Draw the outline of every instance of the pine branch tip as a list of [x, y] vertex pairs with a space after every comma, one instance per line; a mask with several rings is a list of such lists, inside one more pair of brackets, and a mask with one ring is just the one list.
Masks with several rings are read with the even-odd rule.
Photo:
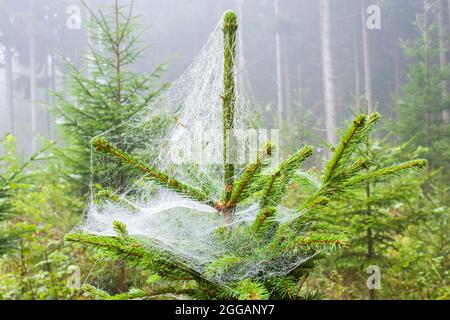
[[223, 18], [224, 24], [224, 28], [237, 28], [237, 16], [235, 12], [231, 10], [229, 10], [225, 12]]
[[428, 161], [425, 159], [417, 159], [410, 162], [412, 168], [413, 167], [417, 167], [418, 169], [422, 169], [427, 167], [428, 165]]

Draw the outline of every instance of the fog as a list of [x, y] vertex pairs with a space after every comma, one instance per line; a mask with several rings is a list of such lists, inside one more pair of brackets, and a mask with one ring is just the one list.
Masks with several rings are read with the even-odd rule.
[[[140, 17], [140, 25], [147, 29], [142, 38], [142, 45], [150, 45], [134, 66], [141, 72], [151, 72], [157, 64], [167, 63], [167, 70], [160, 79], [161, 83], [174, 81], [190, 64], [219, 22], [224, 11], [231, 8], [238, 13], [240, 26], [239, 55], [246, 67], [245, 79], [263, 113], [263, 119], [267, 126], [278, 126], [286, 121], [302, 117], [306, 124], [325, 140], [324, 81], [319, 0], [240, 0], [218, 1], [196, 0], [135, 0], [133, 9]], [[47, 106], [53, 103], [52, 93], [65, 85], [63, 79], [65, 71], [62, 61], [63, 57], [69, 57], [77, 66], [83, 67], [83, 56], [87, 50], [88, 39], [84, 23], [90, 16], [80, 1], [53, 0], [1, 0], [0, 5], [1, 44], [0, 71], [0, 135], [12, 132], [17, 138], [22, 152], [31, 153], [30, 140], [34, 135], [57, 140], [58, 134], [54, 118], [47, 113]], [[402, 49], [402, 42], [410, 41], [420, 34], [415, 26], [416, 16], [423, 11], [422, 0], [397, 1], [333, 0], [329, 9], [330, 47], [334, 95], [336, 129], [341, 128], [347, 119], [367, 100], [386, 117], [391, 117], [393, 96], [400, 95], [407, 61]], [[113, 1], [90, 0], [85, 3], [95, 11], [101, 9], [106, 11]], [[32, 133], [31, 117], [37, 117], [37, 131]], [[370, 88], [366, 87], [365, 74], [370, 72]], [[431, 1], [429, 11], [433, 14], [437, 10]], [[5, 58], [8, 51], [12, 59]], [[33, 42], [36, 48], [30, 51]]]

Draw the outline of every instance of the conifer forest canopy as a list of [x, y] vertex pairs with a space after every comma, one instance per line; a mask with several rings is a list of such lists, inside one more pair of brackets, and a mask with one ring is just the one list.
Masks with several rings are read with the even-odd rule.
[[[450, 0], [188, 0], [22, 0], [0, 0], [0, 300], [450, 300], [449, 222], [450, 186]], [[209, 309], [183, 306], [177, 312], [183, 315], [207, 315]], [[255, 306], [249, 312], [266, 312], [266, 306]]]

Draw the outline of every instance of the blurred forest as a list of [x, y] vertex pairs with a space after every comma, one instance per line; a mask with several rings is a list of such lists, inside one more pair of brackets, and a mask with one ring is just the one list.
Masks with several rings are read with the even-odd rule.
[[[357, 152], [375, 168], [423, 157], [429, 164], [426, 169], [407, 173], [388, 181], [367, 182], [364, 187], [341, 194], [324, 208], [324, 214], [347, 235], [346, 243], [323, 259], [318, 265], [291, 286], [283, 298], [318, 297], [325, 299], [450, 299], [449, 227], [450, 131], [450, 70], [449, 66], [450, 4], [449, 0], [233, 0], [227, 1], [135, 0], [129, 17], [130, 0], [68, 0], [22, 1], [0, 0], [0, 299], [41, 299], [140, 298], [146, 296], [135, 288], [154, 290], [161, 280], [157, 271], [126, 263], [126, 259], [115, 259], [107, 253], [66, 242], [64, 238], [81, 220], [89, 194], [91, 138], [114, 127], [146, 107], [189, 67], [227, 9], [235, 10], [239, 20], [237, 60], [244, 70], [236, 74], [240, 82], [253, 96], [260, 112], [256, 116], [259, 127], [281, 129], [281, 155], [285, 158], [306, 142], [314, 147], [315, 157], [306, 164], [313, 176], [321, 176], [320, 168], [355, 115], [377, 111], [382, 115], [381, 123]], [[294, 187], [302, 181], [294, 180], [289, 186], [283, 201], [287, 207], [303, 196]], [[181, 296], [198, 297], [184, 284], [183, 290], [172, 289]], [[379, 270], [382, 278], [368, 285]]]

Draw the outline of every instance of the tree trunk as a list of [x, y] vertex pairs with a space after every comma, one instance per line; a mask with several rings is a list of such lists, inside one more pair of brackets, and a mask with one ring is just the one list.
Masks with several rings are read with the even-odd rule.
[[30, 90], [30, 111], [31, 133], [31, 152], [33, 153], [37, 151], [38, 147], [37, 137], [38, 131], [38, 121], [37, 88], [37, 63], [36, 40], [36, 36], [32, 21], [30, 16], [28, 38], [29, 36], [29, 68]]
[[300, 63], [297, 68], [297, 77], [298, 85], [297, 89], [299, 94], [298, 97], [298, 105], [302, 107], [303, 105], [303, 95], [301, 94], [303, 91], [303, 86], [302, 69]]
[[[448, 22], [450, 26], [450, 0], [447, 1], [448, 16]], [[448, 31], [450, 31], [449, 29]]]
[[401, 57], [399, 48], [398, 39], [394, 39], [394, 60], [395, 84], [395, 88], [396, 96], [399, 97], [401, 93], [401, 84], [402, 72]]
[[[45, 70], [45, 83], [46, 93], [45, 97], [47, 106], [50, 105], [51, 101], [51, 81], [50, 77], [51, 77], [50, 73], [51, 67], [51, 56], [47, 54], [44, 66]], [[47, 139], [51, 139], [52, 132], [51, 123], [51, 117], [50, 113], [47, 107], [46, 114], [46, 121]]]
[[118, 2], [118, 0], [115, 0], [115, 37], [116, 35], [115, 44], [115, 51], [116, 82], [115, 93], [116, 101], [119, 107], [120, 107], [122, 98], [121, 97], [121, 42], [121, 38], [120, 23], [119, 18], [120, 20], [120, 10]]
[[303, 86], [302, 71], [301, 66], [299, 63], [297, 70], [298, 87], [297, 90], [297, 103], [296, 103], [299, 109], [293, 114], [298, 114], [299, 116], [294, 118], [294, 121], [298, 121], [299, 133], [300, 133], [299, 137], [303, 143], [306, 137], [307, 127], [307, 126], [305, 113], [303, 109], [303, 103], [304, 105], [303, 97], [304, 91]]
[[[57, 85], [56, 72], [56, 61], [55, 54], [51, 54], [50, 57], [50, 89], [52, 93], [56, 92]], [[54, 139], [55, 138], [57, 138], [57, 131], [56, 131], [54, 126], [51, 127], [51, 132], [50, 137]], [[51, 105], [55, 105], [55, 98], [53, 94], [52, 94], [50, 98], [51, 102], [50, 101]]]
[[430, 88], [429, 65], [430, 61], [429, 60], [429, 33], [428, 16], [429, 4], [428, 0], [423, 0], [423, 32], [424, 54], [424, 63], [425, 71], [424, 69], [425, 85], [425, 97], [424, 116], [425, 138], [427, 148], [431, 145], [430, 110], [429, 102], [430, 94]]
[[238, 28], [237, 21], [237, 17], [232, 13], [228, 12], [224, 17], [223, 27], [224, 47], [224, 72], [223, 76], [224, 84], [224, 88], [222, 97], [223, 113], [223, 153], [224, 183], [223, 214], [226, 224], [228, 225], [230, 217], [234, 209], [230, 202], [232, 191], [232, 187], [234, 183], [235, 169], [234, 161], [235, 157], [234, 124], [235, 105], [236, 99], [235, 77], [236, 39], [236, 33]]
[[286, 35], [282, 35], [282, 42], [283, 64], [283, 79], [284, 85], [283, 87], [285, 95], [285, 112], [284, 110], [285, 115], [289, 115], [292, 102], [291, 89], [290, 75], [289, 68], [289, 63], [288, 52], [287, 48], [288, 42]]
[[362, 113], [361, 92], [361, 80], [360, 69], [359, 42], [358, 31], [360, 26], [359, 21], [359, 14], [360, 10], [359, 5], [356, 5], [354, 22], [353, 25], [353, 49], [355, 77], [355, 91], [356, 107], [357, 113]]
[[243, 86], [244, 81], [244, 77], [243, 70], [245, 62], [244, 52], [243, 27], [243, 15], [242, 4], [243, 0], [238, 0], [237, 6], [237, 14], [239, 18], [239, 22], [238, 43], [238, 61], [239, 65], [238, 66], [239, 68], [237, 78], [238, 76], [238, 83]]
[[[370, 264], [375, 256], [374, 243], [373, 232], [371, 227], [368, 227], [367, 232], [367, 260]], [[371, 186], [370, 182], [366, 182], [365, 191], [365, 196], [367, 201], [366, 214], [369, 220], [372, 214], [372, 207], [370, 202], [371, 196]], [[368, 288], [368, 300], [375, 300], [375, 288]], [[366, 157], [370, 157], [371, 152], [370, 151], [370, 140], [367, 136], [366, 143]], [[369, 105], [366, 110], [367, 114], [368, 112]], [[370, 220], [366, 222], [370, 225]]]
[[[91, 50], [94, 50], [98, 41], [98, 40], [94, 32], [89, 32], [89, 28], [84, 28], [84, 35], [86, 43], [86, 51], [89, 57], [91, 57], [92, 53]], [[85, 10], [83, 12], [86, 21], [91, 21], [93, 18], [90, 11], [87, 8], [92, 8], [91, 4], [91, 0], [84, 0], [84, 2], [86, 6]], [[95, 69], [95, 63], [93, 62], [93, 58], [89, 58], [90, 59], [85, 59], [84, 61], [86, 65], [86, 70], [89, 75], [93, 74], [92, 73]]]
[[325, 114], [325, 122], [328, 142], [334, 145], [337, 141], [336, 134], [336, 116], [335, 93], [334, 82], [333, 65], [331, 45], [330, 4], [330, 0], [320, 0], [320, 16], [321, 38], [322, 67], [323, 77], [324, 98]]
[[[444, 13], [445, 7], [444, 0], [438, 0], [438, 20], [439, 42], [439, 48], [440, 52], [439, 57], [441, 72], [447, 67], [447, 59], [448, 31], [445, 24], [445, 20]], [[448, 81], [444, 78], [441, 83], [441, 91], [442, 99], [446, 99], [448, 95]], [[448, 109], [444, 109], [442, 112], [442, 118], [445, 124], [450, 122], [450, 115]]]
[[372, 92], [372, 83], [371, 70], [370, 47], [370, 42], [368, 29], [366, 23], [366, 10], [365, 1], [363, 0], [361, 2], [361, 9], [362, 31], [363, 48], [364, 66], [364, 80], [365, 88], [364, 86], [365, 94], [365, 101], [368, 107], [366, 112], [370, 113], [374, 107], [374, 104]]
[[278, 116], [278, 124], [281, 128], [284, 118], [284, 105], [283, 74], [282, 51], [281, 35], [279, 28], [279, 4], [278, 0], [274, 0], [275, 18], [277, 24], [277, 28], [275, 36], [276, 56], [277, 81], [277, 94]]
[[126, 266], [125, 262], [121, 261], [119, 264], [118, 269], [119, 267], [118, 286], [118, 291], [121, 293], [127, 292], [128, 289], [126, 283], [126, 275], [127, 273]]
[[13, 135], [15, 134], [14, 119], [14, 97], [13, 93], [14, 89], [13, 66], [11, 47], [10, 49], [7, 45], [5, 48], [5, 72], [6, 94], [7, 121], [9, 133]]

